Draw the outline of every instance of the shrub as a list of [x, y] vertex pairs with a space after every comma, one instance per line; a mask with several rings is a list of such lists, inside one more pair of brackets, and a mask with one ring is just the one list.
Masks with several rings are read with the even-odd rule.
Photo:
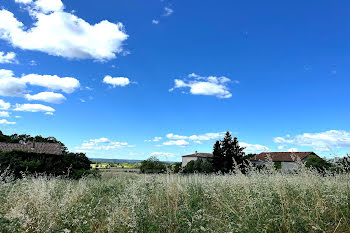
[[84, 175], [90, 174], [90, 162], [88, 158], [82, 153], [63, 153], [62, 155], [42, 154], [30, 152], [18, 151], [12, 151], [10, 152], [4, 152], [0, 153], [0, 171], [2, 172], [8, 169], [17, 178], [21, 177], [22, 173], [32, 174], [39, 173], [45, 173], [49, 175], [58, 176], [65, 176], [76, 179], [80, 178]]
[[305, 164], [306, 167], [311, 167], [316, 169], [321, 172], [322, 171], [324, 171], [331, 167], [331, 164], [325, 160], [315, 155], [310, 155], [307, 159], [307, 160]]
[[151, 157], [146, 160], [145, 160], [141, 162], [140, 171], [143, 173], [161, 173], [166, 171], [166, 167], [164, 163], [160, 162], [156, 157], [152, 156]]

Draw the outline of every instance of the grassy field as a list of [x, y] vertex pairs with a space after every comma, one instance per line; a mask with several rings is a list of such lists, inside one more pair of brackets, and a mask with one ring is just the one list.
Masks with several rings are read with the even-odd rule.
[[43, 177], [33, 178], [29, 177], [15, 182], [5, 182], [6, 176], [1, 176], [0, 191], [0, 232], [248, 232], [350, 232], [350, 175], [322, 176], [305, 169], [297, 175], [283, 174], [271, 171], [264, 173], [252, 172], [248, 175], [178, 175], [174, 174], [150, 175], [127, 173], [116, 173], [112, 176], [103, 176], [99, 179], [95, 178], [87, 178], [77, 181]]

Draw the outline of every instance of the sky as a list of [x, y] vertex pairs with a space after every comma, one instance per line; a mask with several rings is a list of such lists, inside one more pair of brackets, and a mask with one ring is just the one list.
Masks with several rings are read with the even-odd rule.
[[350, 65], [350, 2], [345, 0], [305, 1], [203, 0], [98, 0], [0, 0], [0, 129], [7, 134], [15, 133], [47, 136], [53, 136], [64, 143], [70, 151], [86, 153], [89, 158], [134, 159], [145, 159], [152, 155], [162, 160], [180, 161], [182, 155], [198, 152], [211, 152], [215, 141], [222, 138], [226, 130], [230, 131], [246, 149], [246, 153], [257, 153], [267, 151], [313, 151], [328, 158], [350, 154]]

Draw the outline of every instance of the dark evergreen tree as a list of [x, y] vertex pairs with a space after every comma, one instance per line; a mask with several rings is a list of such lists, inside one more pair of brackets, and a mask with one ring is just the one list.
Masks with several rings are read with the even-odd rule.
[[245, 161], [244, 157], [245, 153], [242, 151], [246, 148], [239, 146], [239, 143], [237, 138], [232, 139], [230, 132], [226, 132], [224, 139], [220, 142], [221, 141], [217, 141], [214, 146], [213, 153], [213, 166], [215, 171], [222, 171], [220, 172], [226, 173], [232, 171], [237, 167], [243, 171], [245, 166]]
[[222, 152], [222, 150], [220, 141], [219, 140], [214, 144], [213, 151], [213, 159], [212, 164], [213, 162], [213, 168], [215, 172], [222, 171], [223, 166], [224, 162], [223, 150]]

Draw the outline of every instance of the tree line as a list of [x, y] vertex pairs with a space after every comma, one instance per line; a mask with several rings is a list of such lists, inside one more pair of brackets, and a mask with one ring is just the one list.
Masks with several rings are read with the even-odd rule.
[[[231, 132], [226, 132], [224, 139], [216, 141], [213, 147], [213, 158], [199, 159], [188, 162], [186, 166], [182, 168], [181, 163], [166, 164], [159, 161], [157, 158], [153, 157], [141, 163], [141, 172], [146, 173], [152, 173], [153, 171], [157, 173], [169, 171], [177, 173], [179, 172], [186, 173], [211, 173], [215, 172], [226, 173], [239, 171], [245, 174], [250, 166], [255, 166], [258, 170], [265, 169], [265, 165], [255, 165], [250, 163], [249, 160], [257, 154], [247, 154], [244, 152], [245, 148], [240, 146], [237, 137], [232, 138]], [[348, 156], [338, 160], [332, 163], [315, 155], [310, 155], [305, 162], [305, 166], [311, 168], [316, 169], [318, 172], [323, 173], [327, 171], [334, 172], [350, 172], [350, 157]], [[281, 162], [274, 162], [273, 165], [277, 170], [282, 168]]]
[[90, 161], [84, 153], [73, 153], [68, 151], [64, 144], [53, 137], [45, 138], [41, 136], [37, 136], [33, 137], [29, 135], [19, 135], [15, 134], [11, 135], [4, 135], [0, 130], [0, 142], [15, 143], [19, 143], [20, 141], [33, 142], [40, 142], [57, 143], [61, 145], [62, 154], [58, 155], [38, 153], [14, 150], [9, 152], [0, 152], [0, 174], [5, 173], [9, 173], [16, 178], [20, 178], [25, 174], [46, 174], [52, 176], [61, 176], [69, 178], [77, 179], [89, 174], [94, 173], [90, 168]]

